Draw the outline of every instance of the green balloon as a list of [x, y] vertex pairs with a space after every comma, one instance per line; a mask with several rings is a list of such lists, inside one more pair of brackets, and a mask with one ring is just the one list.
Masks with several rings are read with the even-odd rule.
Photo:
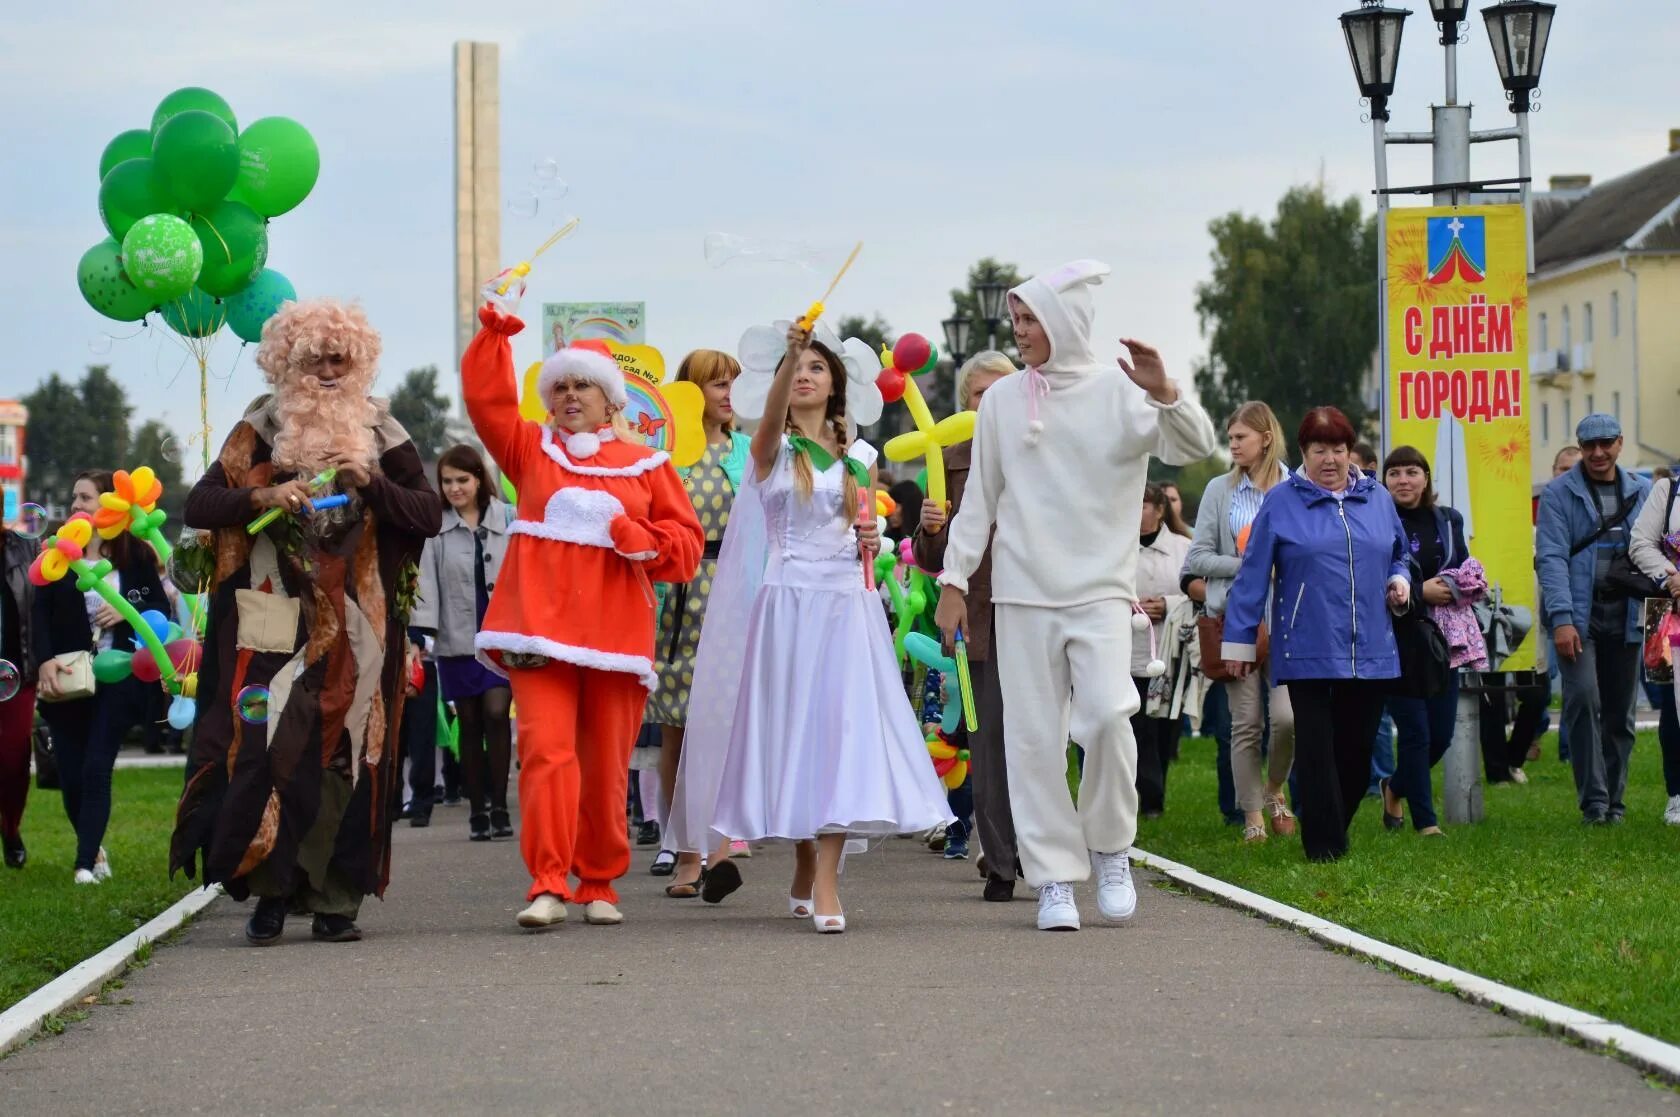
[[302, 202], [311, 191], [318, 177], [320, 164], [318, 147], [307, 129], [293, 120], [283, 117], [267, 117], [252, 122], [239, 137], [239, 172], [234, 197], [265, 217], [273, 217], [288, 212]]
[[98, 202], [101, 220], [113, 237], [120, 241], [140, 218], [156, 213], [175, 213], [175, 207], [159, 187], [151, 158], [136, 158], [120, 162], [105, 175], [100, 186]]
[[247, 206], [233, 201], [218, 202], [209, 212], [192, 215], [190, 222], [203, 248], [204, 265], [197, 283], [198, 287], [211, 296], [226, 297], [244, 289], [262, 270], [268, 254], [268, 238], [265, 221]]
[[232, 333], [244, 341], [252, 343], [260, 342], [263, 325], [278, 311], [284, 302], [296, 300], [296, 292], [291, 282], [282, 274], [271, 268], [265, 268], [246, 288], [229, 298], [226, 303], [227, 323]]
[[101, 651], [93, 658], [93, 673], [98, 682], [108, 684], [119, 682], [130, 677], [132, 670], [132, 653], [112, 648]]
[[152, 141], [150, 132], [142, 129], [132, 129], [120, 133], [107, 144], [100, 159], [99, 170], [101, 181], [118, 164], [129, 159], [144, 158], [150, 159]]
[[78, 286], [84, 298], [99, 313], [114, 320], [126, 322], [139, 320], [155, 307], [158, 300], [150, 294], [137, 288], [123, 271], [119, 246], [116, 240], [108, 238], [85, 252], [78, 265]]
[[159, 103], [152, 117], [151, 132], [154, 136], [164, 123], [181, 112], [195, 110], [208, 112], [222, 119], [236, 134], [238, 127], [236, 118], [229, 104], [216, 93], [201, 87], [184, 87], [169, 94]]
[[154, 133], [152, 155], [161, 188], [183, 208], [195, 212], [209, 209], [225, 197], [236, 181], [239, 171], [238, 138], [225, 121], [212, 113], [190, 108], [172, 116]]
[[180, 218], [165, 214], [154, 214], [138, 220], [123, 238], [122, 253], [124, 270], [137, 287], [151, 293], [159, 304], [185, 296], [192, 289], [203, 266], [203, 250], [191, 226]]
[[195, 287], [184, 296], [164, 303], [160, 310], [165, 323], [178, 334], [191, 338], [209, 337], [217, 332], [227, 320], [227, 308], [225, 303]]

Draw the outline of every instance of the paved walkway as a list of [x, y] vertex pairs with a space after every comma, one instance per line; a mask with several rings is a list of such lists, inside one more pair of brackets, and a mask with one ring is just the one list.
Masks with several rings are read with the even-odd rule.
[[295, 919], [284, 944], [259, 951], [242, 943], [246, 907], [223, 900], [126, 983], [125, 999], [0, 1062], [5, 1113], [483, 1114], [576, 1112], [597, 1115], [1016, 1113], [1611, 1114], [1680, 1113], [1680, 1095], [1648, 1086], [1636, 1071], [1214, 904], [1148, 887], [1133, 924], [1053, 936], [1032, 930], [1033, 903], [983, 904], [975, 872], [901, 840], [848, 864], [844, 887], [852, 929], [836, 938], [780, 916], [792, 858], [772, 849], [743, 864], [749, 885], [720, 907], [664, 899], [641, 850], [624, 892], [625, 925], [599, 929], [575, 920], [548, 933], [524, 934], [512, 924], [525, 885], [515, 843], [469, 844], [461, 809], [439, 809], [429, 830], [399, 829], [391, 897], [363, 909], [361, 945], [316, 945]]

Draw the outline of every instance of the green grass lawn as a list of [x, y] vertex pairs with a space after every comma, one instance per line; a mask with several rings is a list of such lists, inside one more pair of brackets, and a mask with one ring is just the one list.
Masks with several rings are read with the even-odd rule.
[[21, 832], [29, 850], [28, 864], [20, 871], [0, 869], [0, 1010], [7, 1008], [43, 984], [145, 923], [194, 887], [185, 878], [166, 879], [168, 843], [183, 776], [178, 769], [134, 769], [115, 772], [111, 826], [104, 842], [114, 871], [113, 879], [96, 886], [73, 885], [75, 841], [58, 792], [32, 789]]
[[1542, 760], [1529, 763], [1530, 784], [1487, 787], [1484, 823], [1447, 827], [1444, 838], [1381, 830], [1380, 801], [1365, 799], [1352, 828], [1350, 856], [1332, 865], [1308, 864], [1293, 837], [1251, 847], [1240, 845], [1240, 828], [1224, 826], [1216, 805], [1215, 746], [1211, 738], [1186, 739], [1170, 775], [1165, 817], [1140, 824], [1139, 847], [1398, 946], [1674, 1042], [1680, 1042], [1680, 828], [1663, 825], [1664, 788], [1655, 733], [1640, 733], [1626, 800], [1629, 816], [1622, 826], [1587, 828], [1580, 823], [1569, 766], [1556, 760], [1555, 736], [1546, 737]]

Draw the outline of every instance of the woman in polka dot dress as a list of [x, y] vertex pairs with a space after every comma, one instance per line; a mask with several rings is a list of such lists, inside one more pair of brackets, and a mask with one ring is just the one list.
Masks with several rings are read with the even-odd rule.
[[[715, 350], [697, 350], [683, 358], [676, 379], [699, 385], [705, 397], [704, 425], [708, 444], [699, 462], [679, 471], [705, 535], [705, 545], [697, 577], [689, 584], [664, 587], [657, 639], [659, 686], [649, 698], [645, 720], [662, 728], [659, 766], [662, 814], [664, 818], [676, 779], [698, 645], [721, 544], [736, 491], [740, 488], [749, 452], [749, 438], [736, 430], [729, 391], [741, 368], [734, 356]], [[700, 895], [701, 856], [687, 851], [678, 856], [676, 874], [665, 892], [673, 898], [691, 898]]]

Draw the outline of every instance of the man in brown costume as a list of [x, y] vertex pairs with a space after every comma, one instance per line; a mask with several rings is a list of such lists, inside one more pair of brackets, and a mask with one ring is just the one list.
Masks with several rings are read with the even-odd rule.
[[[398, 739], [405, 683], [406, 621], [423, 541], [440, 530], [441, 503], [406, 432], [368, 392], [376, 375], [381, 342], [360, 308], [324, 299], [287, 304], [264, 326], [257, 361], [274, 392], [254, 401], [186, 502], [185, 522], [209, 533], [207, 650], [198, 680], [196, 732], [171, 848], [171, 868], [193, 876], [201, 860], [204, 883], [220, 882], [234, 898], [259, 897], [245, 934], [255, 946], [278, 942], [287, 912], [313, 913], [313, 936], [330, 942], [359, 939], [355, 920], [365, 894], [382, 895], [389, 878], [391, 806], [400, 766]], [[246, 527], [270, 508], [282, 514], [254, 536]], [[343, 506], [315, 509], [312, 502], [337, 493], [349, 497]], [[330, 468], [337, 476], [324, 486], [311, 483]]]

